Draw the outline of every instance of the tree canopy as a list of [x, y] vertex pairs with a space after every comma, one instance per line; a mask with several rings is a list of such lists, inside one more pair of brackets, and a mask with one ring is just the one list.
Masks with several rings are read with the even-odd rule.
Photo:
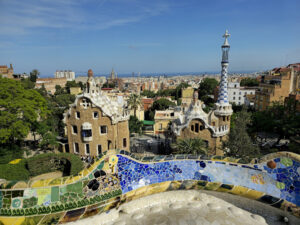
[[130, 95], [128, 101], [128, 106], [132, 109], [134, 110], [134, 117], [136, 117], [136, 111], [141, 104], [141, 100], [140, 96], [134, 93]]
[[3, 144], [13, 143], [26, 137], [30, 130], [31, 124], [35, 123], [39, 119], [45, 118], [46, 114], [49, 112], [48, 109], [47, 102], [36, 90], [30, 89], [26, 89], [22, 86], [21, 82], [5, 78], [0, 78], [0, 143]]
[[40, 72], [36, 69], [32, 70], [30, 73], [30, 78], [29, 76], [30, 81], [34, 82], [35, 84], [36, 80], [40, 74]]
[[245, 78], [241, 80], [240, 85], [240, 86], [244, 86], [249, 87], [258, 86], [259, 84], [259, 80], [258, 82], [256, 78]]
[[141, 134], [142, 132], [142, 128], [143, 124], [141, 120], [140, 122], [136, 116], [130, 116], [129, 123], [129, 129], [130, 133], [136, 133]]
[[214, 94], [214, 91], [216, 87], [217, 87], [219, 83], [216, 79], [212, 78], [204, 78], [200, 84], [199, 87], [199, 92], [198, 90], [199, 96], [199, 97], [201, 100], [203, 96], [212, 95]]
[[204, 78], [200, 84], [198, 89], [199, 99], [203, 101], [204, 103], [208, 108], [206, 111], [209, 111], [211, 107], [212, 108], [214, 103], [214, 99], [209, 96], [214, 94], [214, 91], [216, 87], [217, 87], [219, 83], [216, 79], [212, 78]]
[[251, 117], [250, 113], [247, 112], [245, 108], [243, 110], [237, 113], [234, 113], [231, 119], [231, 128], [228, 139], [224, 144], [228, 148], [228, 152], [226, 153], [228, 156], [232, 156], [238, 158], [242, 158], [249, 161], [251, 159], [259, 156], [259, 149], [257, 146], [253, 145], [251, 138], [247, 132], [248, 127], [251, 123]]
[[203, 155], [207, 154], [207, 150], [205, 142], [202, 139], [198, 138], [190, 138], [188, 139], [177, 139], [176, 142], [171, 145], [171, 146], [175, 151], [175, 153], [180, 154], [195, 154], [193, 155], [199, 154]]

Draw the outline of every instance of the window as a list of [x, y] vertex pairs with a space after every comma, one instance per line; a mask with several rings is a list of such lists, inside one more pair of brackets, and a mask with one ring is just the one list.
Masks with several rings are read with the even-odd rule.
[[82, 130], [82, 137], [92, 137], [92, 130], [90, 129], [86, 129], [88, 130]]
[[234, 87], [236, 88], [237, 86], [235, 83]]
[[89, 155], [90, 153], [90, 148], [89, 144], [85, 144], [85, 147], [86, 155]]
[[235, 97], [233, 97], [233, 100], [235, 100]]
[[223, 121], [225, 121], [225, 116], [223, 116]]
[[76, 114], [76, 118], [79, 119], [80, 117], [80, 112], [77, 111]]
[[79, 152], [79, 144], [78, 143], [74, 143], [74, 152], [78, 154]]
[[97, 152], [99, 156], [102, 152], [102, 146], [100, 145], [97, 146]]
[[195, 124], [195, 132], [197, 132], [198, 134], [199, 130], [199, 124], [197, 124], [199, 123]]
[[239, 97], [239, 100], [241, 100], [241, 97]]
[[169, 114], [172, 116], [170, 117], [174, 117], [174, 113]]
[[73, 134], [77, 134], [78, 132], [77, 127], [78, 126], [74, 125], [73, 124], [72, 129]]
[[194, 131], [194, 125], [191, 125], [191, 131]]
[[206, 140], [204, 140], [205, 148], [208, 148], [209, 146], [209, 142]]
[[215, 122], [212, 122], [212, 126], [215, 126]]
[[234, 96], [236, 93], [237, 92], [233, 92]]
[[159, 130], [162, 130], [162, 123], [160, 123], [159, 126]]
[[200, 127], [200, 131], [202, 131], [204, 128], [205, 127], [201, 125]]
[[123, 147], [125, 148], [127, 145], [127, 139], [125, 138], [123, 138]]
[[97, 112], [93, 112], [93, 117], [95, 118], [99, 118], [99, 113]]
[[239, 95], [241, 95], [241, 92], [239, 92]]
[[100, 126], [100, 134], [107, 134], [107, 126]]

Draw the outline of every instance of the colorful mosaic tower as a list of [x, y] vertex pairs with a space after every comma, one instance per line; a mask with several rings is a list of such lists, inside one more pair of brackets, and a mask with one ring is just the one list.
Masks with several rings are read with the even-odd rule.
[[215, 114], [221, 116], [227, 116], [232, 114], [232, 110], [231, 106], [228, 100], [227, 81], [228, 63], [229, 65], [228, 55], [230, 47], [229, 43], [228, 42], [228, 38], [230, 35], [226, 29], [224, 36], [223, 34], [223, 36], [225, 39], [224, 43], [222, 46], [222, 61], [221, 63], [222, 67], [221, 76], [221, 80], [219, 88], [219, 93], [217, 102], [215, 106], [216, 106]]

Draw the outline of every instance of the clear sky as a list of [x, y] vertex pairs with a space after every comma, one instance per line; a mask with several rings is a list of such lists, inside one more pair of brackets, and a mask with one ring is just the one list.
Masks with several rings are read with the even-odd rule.
[[139, 72], [143, 73], [156, 72], [166, 73], [171, 72], [205, 72], [220, 71], [222, 36], [226, 28], [232, 34], [228, 41], [231, 45], [229, 72], [238, 71], [258, 71], [300, 61], [300, 0], [295, 0], [0, 0], [0, 65], [13, 63], [16, 73], [29, 72], [35, 68], [41, 71], [41, 75], [52, 75], [58, 69], [70, 69], [78, 73], [84, 74], [91, 67], [96, 74], [108, 74], [112, 67], [120, 74], [124, 73]]

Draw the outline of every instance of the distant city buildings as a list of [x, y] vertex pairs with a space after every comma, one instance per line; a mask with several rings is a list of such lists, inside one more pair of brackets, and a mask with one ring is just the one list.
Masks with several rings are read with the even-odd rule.
[[249, 99], [251, 98], [251, 94], [254, 97], [256, 88], [252, 88], [240, 87], [240, 83], [238, 82], [229, 82], [228, 85], [228, 99], [230, 103], [234, 103], [237, 105], [253, 105], [253, 104]]
[[44, 87], [49, 93], [54, 94], [56, 89], [55, 90], [56, 85], [58, 85], [62, 87], [62, 88], [65, 87], [67, 80], [66, 78], [38, 78], [36, 81], [35, 88], [40, 88]]
[[74, 72], [70, 70], [57, 70], [54, 75], [55, 78], [65, 78], [68, 80], [66, 81], [71, 81], [75, 80], [75, 72]]
[[256, 93], [255, 98], [255, 109], [260, 111], [265, 110], [274, 102], [279, 102], [283, 103], [286, 97], [287, 97], [291, 94], [296, 92], [300, 90], [300, 62], [295, 64], [291, 64], [286, 67], [274, 68], [273, 70], [269, 71], [268, 75], [263, 75], [259, 84], [259, 89]]
[[125, 107], [125, 105], [111, 99], [98, 87], [94, 78], [92, 70], [88, 70], [88, 78], [85, 91], [81, 95], [77, 95], [76, 99], [74, 103], [65, 114], [64, 121], [66, 125], [66, 132], [68, 139], [68, 146], [65, 151], [84, 156], [96, 156], [112, 149], [123, 149], [129, 151], [130, 147], [128, 121], [130, 116], [128, 111]]
[[5, 78], [11, 78], [11, 79], [15, 77], [13, 77], [13, 73], [14, 73], [12, 64], [10, 64], [10, 67], [8, 67], [5, 65], [0, 65], [0, 75]]

